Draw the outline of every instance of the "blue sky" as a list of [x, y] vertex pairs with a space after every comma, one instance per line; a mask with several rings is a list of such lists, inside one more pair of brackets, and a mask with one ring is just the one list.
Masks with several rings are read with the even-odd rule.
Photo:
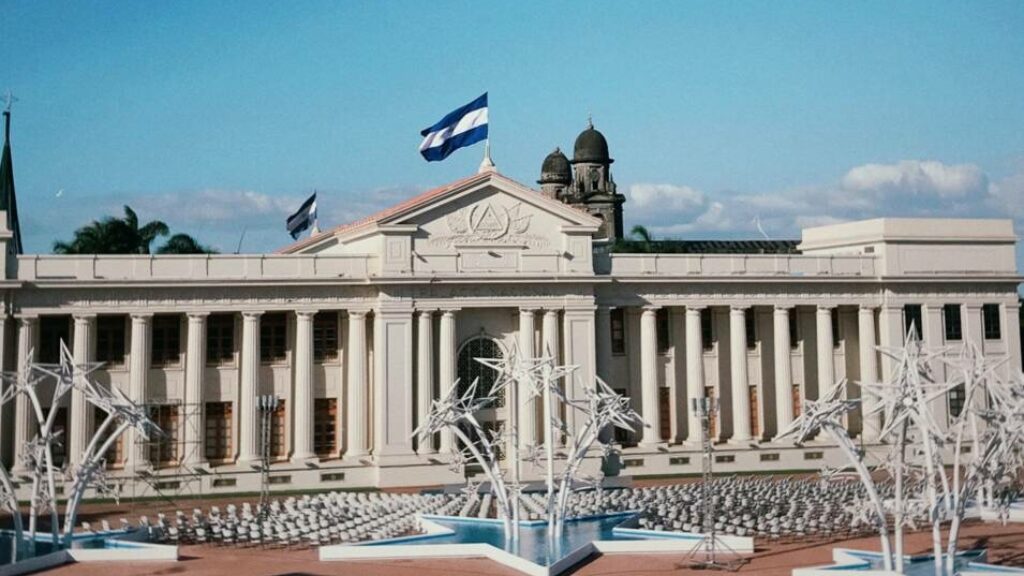
[[333, 226], [475, 171], [483, 147], [459, 151], [443, 163], [426, 163], [418, 156], [419, 130], [486, 90], [490, 93], [492, 147], [499, 171], [528, 184], [537, 179], [541, 161], [556, 145], [568, 149], [590, 114], [609, 140], [619, 189], [627, 195], [626, 224], [645, 223], [660, 237], [758, 237], [754, 218], [774, 237], [796, 237], [801, 226], [878, 215], [1003, 216], [1024, 224], [1024, 6], [1019, 2], [643, 2], [394, 2], [390, 3], [118, 2], [80, 3], [17, 1], [0, 4], [0, 89], [13, 89], [15, 169], [27, 251], [48, 251], [54, 239], [69, 238], [74, 228], [130, 203], [145, 218], [159, 218], [225, 251], [233, 251], [243, 228], [247, 230], [243, 251], [269, 251], [288, 243], [283, 218], [315, 188], [320, 191], [321, 227]]

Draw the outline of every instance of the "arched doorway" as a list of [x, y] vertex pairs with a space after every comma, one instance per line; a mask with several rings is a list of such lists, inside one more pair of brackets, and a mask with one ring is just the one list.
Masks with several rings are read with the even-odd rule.
[[[489, 395], [498, 377], [498, 371], [477, 361], [478, 358], [499, 360], [505, 357], [504, 349], [496, 339], [485, 335], [478, 335], [464, 342], [457, 355], [457, 372], [459, 379], [459, 394], [464, 394], [475, 380], [477, 384], [474, 396], [479, 398]], [[498, 429], [507, 417], [504, 390], [498, 397], [475, 414], [477, 420], [487, 433]], [[498, 452], [499, 458], [504, 458], [504, 446], [496, 442], [494, 446]], [[467, 434], [472, 435], [472, 431], [467, 430]]]

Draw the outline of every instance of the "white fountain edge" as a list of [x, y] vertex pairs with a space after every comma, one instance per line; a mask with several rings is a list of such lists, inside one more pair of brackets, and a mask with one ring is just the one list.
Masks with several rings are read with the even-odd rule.
[[[793, 569], [792, 576], [903, 576], [894, 571], [878, 570], [871, 570], [864, 568], [870, 564], [862, 557], [867, 556], [881, 556], [878, 552], [847, 548], [833, 548], [833, 564]], [[967, 569], [957, 573], [961, 576], [1004, 576], [1008, 574], [1024, 574], [1024, 569], [988, 564], [984, 562], [970, 562]], [[919, 556], [905, 556], [907, 561], [921, 557]], [[985, 559], [985, 550], [980, 557]]]
[[[74, 534], [74, 540], [80, 540], [104, 537], [132, 543], [130, 547], [93, 549], [76, 548], [60, 550], [0, 567], [0, 576], [18, 576], [48, 569], [73, 562], [172, 561], [177, 562], [179, 558], [179, 550], [177, 546], [145, 542], [134, 539], [144, 536], [140, 530], [134, 531], [113, 530]], [[38, 534], [37, 539], [44, 541], [49, 540], [50, 534]]]
[[[453, 531], [431, 520], [440, 519], [472, 523], [494, 523], [492, 519], [418, 515], [425, 534], [360, 543], [323, 546], [319, 547], [319, 561], [326, 561], [483, 557], [531, 576], [557, 576], [594, 553], [676, 553], [692, 551], [701, 541], [701, 534], [659, 531], [617, 527], [613, 531], [625, 535], [640, 536], [658, 539], [621, 541], [599, 540], [581, 546], [550, 566], [542, 566], [493, 546], [480, 543], [464, 544], [402, 545], [403, 542], [433, 538], [453, 534]], [[753, 553], [753, 537], [717, 536], [717, 541], [740, 553]], [[587, 519], [621, 515], [617, 513], [591, 517]]]

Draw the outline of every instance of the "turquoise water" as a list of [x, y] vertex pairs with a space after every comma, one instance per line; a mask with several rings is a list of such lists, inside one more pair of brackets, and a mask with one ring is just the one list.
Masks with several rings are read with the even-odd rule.
[[[904, 561], [904, 576], [931, 576], [935, 575], [933, 556], [915, 556]], [[847, 551], [852, 555], [866, 561], [865, 565], [853, 569], [860, 570], [880, 570], [884, 567], [880, 555], [868, 552], [859, 552]], [[964, 569], [972, 562], [977, 562], [983, 557], [984, 551], [968, 551], [956, 555], [955, 566], [957, 571]], [[836, 565], [835, 569], [848, 569]]]
[[[488, 544], [517, 555], [540, 565], [548, 566], [556, 562], [571, 552], [595, 540], [635, 540], [640, 538], [615, 534], [613, 529], [631, 517], [632, 514], [577, 520], [566, 523], [561, 541], [553, 543], [549, 542], [546, 525], [522, 526], [517, 550], [512, 543], [506, 543], [503, 526], [499, 523], [485, 522], [470, 520], [441, 519], [431, 518], [430, 520], [454, 531], [451, 535], [435, 536], [406, 540], [395, 544], [410, 545], [461, 544], [478, 543]], [[385, 541], [368, 545], [389, 545]]]
[[[120, 540], [116, 539], [121, 533], [116, 533], [109, 535], [94, 535], [76, 536], [72, 544], [72, 548], [97, 549], [113, 549], [138, 548], [138, 543]], [[15, 542], [13, 534], [6, 532], [0, 532], [0, 567], [11, 563], [13, 549]], [[35, 556], [41, 556], [54, 551], [54, 547], [46, 534], [46, 539], [37, 539], [35, 547]], [[23, 555], [21, 559], [27, 558]]]

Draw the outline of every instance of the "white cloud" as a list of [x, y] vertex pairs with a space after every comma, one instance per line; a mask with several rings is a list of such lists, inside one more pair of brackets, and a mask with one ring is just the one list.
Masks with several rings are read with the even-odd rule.
[[687, 186], [680, 186], [668, 184], [655, 184], [641, 183], [632, 185], [629, 189], [630, 198], [635, 206], [640, 209], [688, 211], [702, 207], [705, 202], [704, 193]]
[[773, 238], [797, 238], [803, 228], [883, 216], [916, 217], [938, 216], [957, 217], [1013, 217], [1024, 219], [1024, 166], [1017, 174], [992, 182], [987, 174], [976, 164], [947, 164], [934, 160], [907, 160], [888, 164], [866, 164], [853, 167], [832, 184], [819, 184], [783, 190], [751, 193], [723, 192], [712, 194], [679, 184], [638, 184], [630, 187], [630, 202], [625, 206], [626, 216], [630, 223], [643, 223], [658, 237], [761, 237], [756, 222]]
[[906, 195], [925, 195], [943, 198], [961, 198], [986, 192], [988, 179], [982, 170], [974, 164], [949, 165], [936, 161], [905, 160], [894, 164], [866, 164], [852, 168], [841, 180], [841, 187], [846, 191]]

